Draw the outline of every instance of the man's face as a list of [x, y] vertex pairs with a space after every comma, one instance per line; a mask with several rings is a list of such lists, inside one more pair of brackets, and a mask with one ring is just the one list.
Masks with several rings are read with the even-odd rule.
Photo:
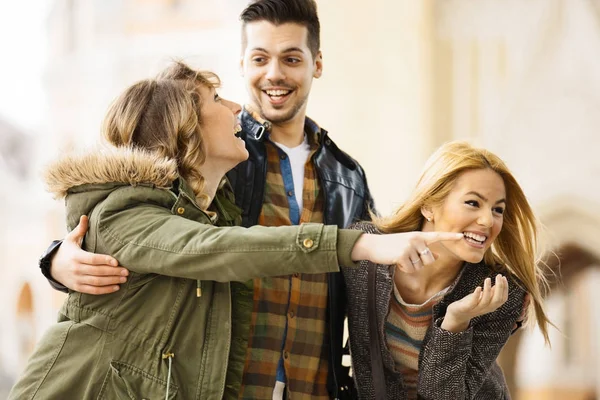
[[313, 78], [320, 78], [322, 71], [322, 58], [320, 52], [313, 58], [307, 43], [307, 27], [294, 23], [285, 23], [277, 26], [267, 21], [259, 21], [245, 24], [245, 45], [241, 62], [241, 72], [245, 80], [251, 104], [264, 118], [275, 124], [281, 125], [296, 119], [304, 119], [307, 101]]

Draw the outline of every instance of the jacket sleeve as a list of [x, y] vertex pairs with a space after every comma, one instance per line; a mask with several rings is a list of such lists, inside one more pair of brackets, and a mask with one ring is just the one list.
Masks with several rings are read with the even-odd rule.
[[300, 226], [268, 227], [256, 226], [251, 228], [233, 227], [218, 227], [193, 221], [171, 213], [168, 209], [140, 201], [127, 208], [112, 206], [108, 200], [92, 214], [92, 224], [96, 233], [86, 237], [86, 245], [97, 251], [113, 255], [121, 264], [136, 273], [151, 273], [184, 278], [224, 282], [233, 281], [245, 281], [253, 278], [301, 273], [321, 273], [339, 271], [338, 262], [353, 265], [349, 252], [361, 233], [318, 224], [304, 224]]
[[[453, 333], [440, 328], [443, 318], [434, 321], [431, 331], [431, 337], [422, 350], [423, 354], [419, 367], [419, 394], [422, 398], [430, 400], [445, 399], [463, 399], [490, 398], [499, 399], [504, 398], [508, 391], [504, 378], [496, 362], [499, 353], [511, 335], [512, 328], [520, 313], [524, 294], [519, 289], [511, 294], [513, 298], [497, 311], [478, 320], [474, 320], [469, 328], [463, 332]], [[480, 391], [485, 385], [485, 397]]]
[[364, 183], [365, 193], [363, 207], [363, 211], [361, 219], [363, 221], [372, 221], [371, 214], [378, 215], [373, 197], [372, 197], [370, 189], [367, 182], [366, 173], [362, 169], [362, 174]]

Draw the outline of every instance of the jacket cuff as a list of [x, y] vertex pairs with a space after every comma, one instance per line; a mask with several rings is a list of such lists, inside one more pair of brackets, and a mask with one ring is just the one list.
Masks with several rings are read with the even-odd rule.
[[358, 267], [359, 262], [354, 262], [351, 257], [352, 250], [355, 244], [363, 232], [358, 230], [344, 229], [339, 229], [337, 239], [337, 252], [338, 262], [341, 266], [348, 267]]
[[434, 321], [433, 327], [434, 339], [439, 346], [439, 348], [453, 349], [458, 352], [465, 352], [469, 353], [471, 351], [473, 335], [473, 326], [470, 324], [466, 330], [459, 332], [451, 332], [440, 327], [443, 321], [443, 316]]

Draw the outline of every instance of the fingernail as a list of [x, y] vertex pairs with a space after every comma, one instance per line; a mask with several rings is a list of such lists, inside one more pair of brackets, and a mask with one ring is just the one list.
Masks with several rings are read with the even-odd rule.
[[113, 292], [114, 290], [115, 292], [119, 290], [121, 288], [118, 286], [114, 286], [113, 288]]
[[120, 275], [124, 276], [128, 276], [129, 272], [129, 271], [125, 269], [123, 270], [122, 270]]
[[125, 283], [126, 282], [126, 278], [124, 277], [122, 277], [119, 279], [120, 283]]
[[117, 261], [113, 259], [113, 260], [110, 261], [110, 265], [112, 266], [116, 266], [114, 267], [118, 266], [118, 262]]

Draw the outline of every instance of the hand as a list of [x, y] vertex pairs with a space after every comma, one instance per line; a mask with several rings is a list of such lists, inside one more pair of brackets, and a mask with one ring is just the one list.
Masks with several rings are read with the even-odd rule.
[[508, 282], [506, 278], [499, 273], [495, 279], [495, 284], [492, 288], [491, 278], [486, 278], [483, 287], [477, 287], [474, 292], [464, 297], [460, 300], [451, 303], [448, 307], [443, 321], [441, 327], [446, 330], [453, 332], [459, 332], [467, 329], [471, 319], [495, 311], [507, 301], [508, 297]]
[[120, 289], [118, 284], [125, 283], [128, 270], [118, 266], [118, 261], [110, 256], [91, 253], [81, 250], [81, 243], [88, 229], [88, 216], [82, 216], [78, 224], [65, 238], [51, 262], [51, 275], [53, 279], [72, 290], [88, 294], [101, 294], [112, 293]]
[[391, 265], [395, 264], [401, 270], [405, 272], [410, 273], [434, 262], [437, 256], [431, 252], [428, 245], [439, 241], [458, 240], [463, 238], [463, 233], [439, 232], [408, 232], [382, 235], [364, 234], [360, 237], [353, 248], [351, 256], [353, 260], [368, 260], [374, 263], [381, 264]]

